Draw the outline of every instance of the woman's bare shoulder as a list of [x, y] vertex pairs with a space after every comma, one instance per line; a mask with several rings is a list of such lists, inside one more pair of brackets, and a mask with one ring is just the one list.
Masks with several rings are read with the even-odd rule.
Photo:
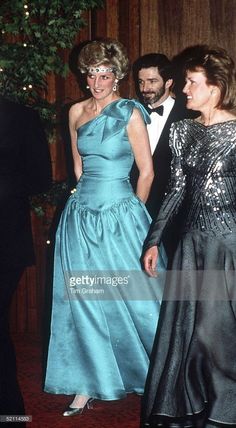
[[77, 115], [81, 113], [82, 112], [84, 112], [89, 104], [90, 100], [88, 99], [85, 100], [77, 102], [71, 106], [69, 111], [69, 115], [73, 117], [75, 115]]
[[70, 107], [69, 114], [69, 120], [71, 124], [72, 125], [76, 127], [74, 128], [78, 128], [80, 124], [81, 119], [84, 120], [83, 117], [85, 115], [90, 103], [90, 99], [86, 99], [86, 100], [81, 101], [74, 104]]

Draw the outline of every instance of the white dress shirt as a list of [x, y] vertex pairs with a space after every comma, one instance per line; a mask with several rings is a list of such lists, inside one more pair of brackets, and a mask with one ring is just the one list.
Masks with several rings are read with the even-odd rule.
[[170, 95], [161, 105], [162, 105], [164, 109], [163, 114], [162, 116], [155, 112], [151, 113], [150, 117], [151, 119], [151, 123], [147, 125], [147, 129], [148, 131], [151, 149], [152, 154], [153, 154], [158, 143], [161, 134], [167, 119], [174, 105], [175, 101]]

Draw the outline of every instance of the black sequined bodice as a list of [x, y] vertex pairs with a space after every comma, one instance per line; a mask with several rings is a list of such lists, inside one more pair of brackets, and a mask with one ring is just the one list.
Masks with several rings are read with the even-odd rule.
[[173, 153], [171, 182], [169, 191], [164, 200], [156, 222], [150, 235], [150, 244], [159, 243], [163, 231], [170, 219], [182, 204], [183, 208], [183, 227], [185, 231], [193, 230], [210, 231], [215, 234], [229, 233], [236, 230], [236, 119], [207, 127], [190, 119], [186, 119], [172, 125], [170, 136], [170, 143]]
[[195, 122], [182, 124], [182, 136], [185, 132], [187, 143], [182, 152], [182, 157], [183, 173], [186, 177], [186, 183], [185, 200], [187, 217], [185, 223], [185, 228], [195, 228], [203, 230], [208, 229], [213, 229], [220, 232], [232, 231], [236, 224], [236, 122], [231, 121], [207, 127]]

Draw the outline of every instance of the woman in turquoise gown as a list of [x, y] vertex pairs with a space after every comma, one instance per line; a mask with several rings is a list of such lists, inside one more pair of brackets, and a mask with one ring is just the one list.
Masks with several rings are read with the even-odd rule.
[[[110, 40], [91, 42], [82, 49], [79, 59], [80, 69], [86, 64], [87, 81], [93, 97], [72, 106], [69, 114], [75, 173], [78, 180], [76, 190], [69, 198], [62, 214], [56, 235], [54, 267], [53, 301], [51, 329], [45, 384], [45, 392], [57, 394], [76, 395], [74, 400], [65, 412], [64, 417], [81, 413], [85, 405], [89, 406], [89, 399], [114, 400], [123, 398], [128, 393], [143, 393], [159, 311], [162, 283], [161, 276], [158, 287], [155, 280], [155, 290], [150, 284], [150, 279], [141, 270], [140, 260], [143, 243], [150, 225], [151, 219], [144, 205], [153, 179], [152, 161], [145, 123], [149, 122], [149, 117], [142, 105], [135, 100], [121, 99], [117, 92], [118, 79], [122, 78], [129, 66], [124, 48], [120, 43]], [[134, 158], [139, 167], [140, 177], [137, 187], [137, 195], [133, 192], [129, 179], [129, 174]], [[159, 260], [159, 271], [165, 271], [165, 254]]]

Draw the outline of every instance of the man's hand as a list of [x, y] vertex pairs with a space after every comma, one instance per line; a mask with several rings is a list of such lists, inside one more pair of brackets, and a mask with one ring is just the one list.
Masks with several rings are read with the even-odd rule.
[[158, 254], [158, 250], [157, 246], [153, 246], [148, 249], [145, 254], [143, 260], [146, 273], [152, 277], [153, 277], [157, 276], [156, 265], [157, 267]]

